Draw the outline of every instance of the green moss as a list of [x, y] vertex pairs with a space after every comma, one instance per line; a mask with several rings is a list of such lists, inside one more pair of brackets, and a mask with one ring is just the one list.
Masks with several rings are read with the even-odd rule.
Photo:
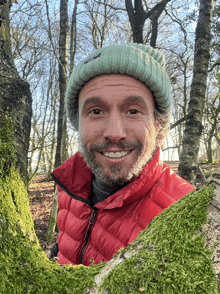
[[21, 293], [60, 293], [83, 293], [88, 286], [92, 286], [94, 281], [94, 277], [103, 265], [87, 267], [81, 266], [69, 266], [61, 267], [54, 261], [50, 261], [42, 250], [36, 237], [29, 208], [28, 195], [17, 173], [12, 171], [10, 176], [0, 180], [0, 270], [1, 275], [0, 294]]
[[[150, 224], [128, 248], [132, 251], [140, 242], [144, 245], [137, 257], [128, 259], [119, 266], [115, 267], [104, 281], [102, 287], [109, 290], [113, 293], [165, 293], [203, 293], [217, 294], [217, 283], [212, 265], [210, 261], [211, 253], [205, 246], [202, 234], [195, 234], [206, 220], [206, 211], [208, 202], [212, 196], [212, 190], [208, 187], [198, 192], [186, 196], [163, 212], [156, 218]], [[45, 254], [41, 249], [33, 231], [33, 223], [29, 212], [28, 197], [17, 173], [13, 172], [10, 176], [0, 180], [0, 220], [0, 270], [1, 274], [0, 293], [6, 294], [13, 293], [66, 293], [83, 294], [86, 288], [94, 284], [94, 275], [98, 274], [103, 265], [87, 267], [81, 266], [60, 266], [54, 261], [48, 260]], [[120, 249], [119, 254], [124, 253]], [[12, 192], [14, 195], [12, 200]]]
[[0, 118], [0, 294], [21, 293], [42, 293], [46, 294], [57, 293], [83, 293], [86, 288], [93, 285], [94, 277], [103, 265], [87, 267], [81, 266], [60, 266], [57, 262], [48, 260], [45, 254], [41, 248], [35, 233], [29, 206], [29, 198], [26, 190], [15, 167], [15, 159], [14, 155], [15, 151], [13, 136], [13, 129], [10, 119], [5, 116]]
[[[207, 205], [213, 194], [212, 188], [206, 187], [200, 191], [187, 195], [160, 214], [150, 224], [128, 248], [130, 250], [134, 249], [140, 243], [144, 244], [136, 257], [132, 257], [113, 269], [103, 282], [101, 287], [117, 294], [127, 293], [170, 294], [180, 293], [211, 294], [220, 293], [220, 283], [216, 280], [214, 270], [210, 261], [211, 251], [205, 248], [204, 235], [198, 233], [201, 227], [207, 218]], [[35, 233], [32, 219], [29, 208], [29, 201], [27, 192], [14, 166], [14, 146], [10, 131], [11, 126], [9, 122], [0, 125], [0, 163], [2, 159], [4, 164], [0, 166], [0, 294], [22, 293], [67, 294], [71, 293], [78, 294], [83, 294], [87, 288], [94, 284], [94, 276], [99, 273], [104, 264], [89, 267], [79, 266], [60, 266], [54, 261], [48, 260], [41, 248]], [[120, 249], [118, 254], [122, 254], [124, 250]]]
[[4, 177], [4, 176], [9, 174], [10, 172], [12, 167], [15, 166], [16, 161], [15, 152], [15, 148], [13, 134], [13, 127], [12, 123], [11, 118], [4, 114], [3, 115], [0, 111], [0, 177]]
[[[94, 281], [93, 279], [94, 275], [98, 273], [100, 267], [93, 267], [87, 268], [83, 266], [72, 266], [60, 267], [57, 263], [48, 260], [44, 252], [40, 250], [39, 245], [28, 242], [27, 239], [20, 234], [13, 236], [9, 233], [6, 240], [9, 241], [8, 246], [4, 246], [4, 250], [0, 254], [0, 266], [1, 276], [0, 293], [42, 293], [46, 294], [57, 293], [83, 293], [88, 286], [92, 286]], [[15, 240], [18, 246], [14, 243]]]
[[217, 283], [214, 270], [211, 261], [211, 251], [205, 248], [205, 242], [202, 234], [198, 233], [201, 227], [207, 219], [207, 209], [208, 203], [213, 194], [213, 188], [207, 187], [197, 192], [190, 193], [174, 204], [167, 209], [157, 217], [153, 219], [147, 229], [140, 233], [139, 237], [129, 246], [130, 250], [134, 249], [139, 243], [143, 243], [143, 247], [139, 252], [137, 257], [133, 257], [127, 260], [113, 270], [104, 280], [101, 288], [106, 289], [115, 294], [134, 293], [150, 293], [155, 294], [159, 293], [170, 294], [181, 293], [212, 294], [217, 293]]

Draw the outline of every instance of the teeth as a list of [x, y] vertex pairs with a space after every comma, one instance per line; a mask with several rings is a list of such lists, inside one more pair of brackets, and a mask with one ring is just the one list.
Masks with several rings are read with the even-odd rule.
[[128, 154], [130, 151], [124, 151], [120, 152], [103, 152], [104, 156], [114, 158], [119, 158], [124, 156]]

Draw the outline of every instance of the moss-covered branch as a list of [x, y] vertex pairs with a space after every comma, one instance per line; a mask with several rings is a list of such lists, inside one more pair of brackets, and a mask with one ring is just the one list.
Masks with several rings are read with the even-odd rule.
[[[84, 293], [87, 289], [87, 293], [95, 293], [96, 289], [88, 290], [94, 285], [111, 291], [107, 293], [170, 293], [202, 293], [217, 293], [217, 282], [211, 262], [211, 251], [205, 248], [205, 242], [202, 234], [198, 233], [207, 216], [205, 211], [212, 196], [212, 188], [207, 187], [197, 192], [187, 195], [167, 209], [157, 217], [151, 223], [127, 249], [123, 250], [108, 263], [90, 267], [78, 266], [60, 266], [54, 261], [48, 260], [45, 254], [41, 249], [35, 235], [28, 204], [28, 196], [15, 170], [10, 176], [0, 180], [0, 211], [1, 215], [0, 236], [0, 270], [1, 274], [0, 293]], [[101, 276], [99, 274], [102, 267]]]
[[[21, 293], [67, 294], [99, 293], [123, 294], [128, 293], [178, 294], [176, 293], [215, 294], [219, 293], [217, 286], [218, 282], [211, 261], [212, 252], [205, 247], [205, 241], [200, 229], [207, 219], [207, 208], [213, 195], [213, 188], [207, 187], [185, 196], [156, 217], [144, 231], [140, 233], [137, 239], [125, 249], [123, 249], [106, 264], [102, 263], [97, 266], [85, 267], [81, 265], [77, 266], [61, 266], [55, 261], [48, 259], [42, 250], [36, 237], [29, 207], [29, 201], [27, 193], [18, 174], [12, 164], [10, 171], [0, 177], [0, 294]], [[0, 151], [3, 143], [0, 137]]]

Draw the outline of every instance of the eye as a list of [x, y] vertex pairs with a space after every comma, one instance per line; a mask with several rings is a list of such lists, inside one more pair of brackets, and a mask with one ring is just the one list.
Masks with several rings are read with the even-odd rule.
[[135, 109], [131, 109], [128, 111], [130, 115], [131, 113], [133, 115], [139, 113], [139, 111]]
[[91, 109], [93, 110], [89, 111], [89, 114], [95, 115], [99, 115], [103, 113], [102, 112], [100, 109]]

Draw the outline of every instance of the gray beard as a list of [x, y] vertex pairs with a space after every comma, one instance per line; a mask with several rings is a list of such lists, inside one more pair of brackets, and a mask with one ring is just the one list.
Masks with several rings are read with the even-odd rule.
[[[92, 172], [96, 178], [105, 184], [110, 186], [121, 185], [128, 183], [141, 173], [145, 165], [151, 160], [154, 153], [156, 149], [156, 139], [153, 146], [145, 155], [141, 157], [142, 145], [140, 142], [126, 142], [118, 141], [115, 145], [109, 141], [108, 142], [90, 146], [88, 149], [85, 144], [83, 144], [80, 133], [78, 139], [79, 150], [84, 158], [85, 162], [86, 162], [88, 167]], [[105, 174], [103, 168], [95, 159], [95, 152], [103, 150], [107, 150], [113, 146], [117, 146], [117, 148], [122, 150], [126, 148], [131, 149], [137, 149], [138, 151], [136, 156], [136, 160], [129, 171], [122, 167], [118, 164], [113, 164], [109, 167], [113, 176], [111, 177]], [[119, 173], [122, 172], [122, 176], [119, 177]]]

